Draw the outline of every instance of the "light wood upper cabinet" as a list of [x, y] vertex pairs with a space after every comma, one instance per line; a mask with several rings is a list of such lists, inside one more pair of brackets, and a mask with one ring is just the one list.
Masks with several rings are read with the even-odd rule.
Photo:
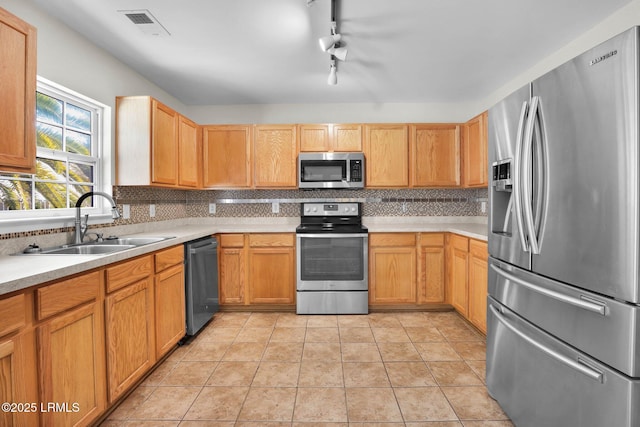
[[298, 126], [300, 137], [300, 152], [362, 152], [362, 125], [358, 124], [305, 124]]
[[364, 126], [364, 151], [366, 160], [366, 187], [373, 188], [409, 187], [409, 126], [402, 124], [372, 124]]
[[252, 126], [246, 125], [222, 125], [218, 126], [203, 126], [203, 156], [204, 160], [203, 171], [203, 188], [249, 188], [252, 184], [252, 159], [251, 155], [252, 139]]
[[477, 328], [486, 334], [486, 322], [488, 283], [488, 258], [487, 243], [472, 239], [469, 242], [469, 254], [468, 281], [469, 300], [468, 305], [469, 309], [468, 314], [469, 319]]
[[484, 112], [470, 120], [462, 126], [463, 134], [462, 138], [463, 142], [464, 163], [463, 182], [463, 187], [486, 187], [488, 184], [488, 162], [487, 158], [488, 142], [488, 132], [487, 125], [488, 113]]
[[151, 157], [151, 183], [162, 185], [177, 185], [178, 175], [178, 146], [177, 142], [178, 138], [178, 113], [154, 99], [152, 99], [152, 118], [151, 122], [152, 128]]
[[411, 187], [451, 187], [460, 185], [460, 147], [459, 126], [455, 124], [422, 124], [411, 126], [411, 148], [412, 164]]
[[421, 233], [419, 239], [418, 266], [418, 303], [444, 303], [446, 299], [445, 288], [445, 237], [444, 233]]
[[198, 186], [201, 167], [199, 156], [200, 134], [197, 125], [162, 103], [148, 96], [116, 97], [116, 185], [135, 185], [194, 188]]
[[297, 188], [297, 167], [298, 137], [296, 125], [256, 125], [254, 129], [254, 142], [253, 146], [254, 158], [254, 187], [259, 188]]
[[0, 91], [0, 164], [0, 171], [24, 173], [35, 173], [36, 131], [35, 127], [36, 93], [36, 44], [37, 34], [35, 28], [5, 10], [0, 8]]
[[201, 161], [201, 130], [198, 125], [184, 116], [180, 115], [178, 121], [178, 186], [186, 188], [196, 188], [200, 187], [200, 173], [202, 168], [198, 167]]

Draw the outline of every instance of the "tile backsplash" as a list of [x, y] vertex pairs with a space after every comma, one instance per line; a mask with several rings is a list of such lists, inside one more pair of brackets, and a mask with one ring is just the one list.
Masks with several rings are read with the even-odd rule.
[[[115, 186], [112, 191], [117, 204], [122, 213], [123, 205], [129, 205], [130, 218], [117, 220], [110, 226], [119, 226], [187, 218], [267, 217], [299, 217], [300, 202], [308, 201], [358, 201], [363, 203], [363, 216], [486, 216], [486, 212], [482, 213], [482, 203], [487, 201], [488, 194], [487, 189], [435, 189], [359, 190], [182, 190], [132, 186]], [[0, 239], [10, 239], [22, 237], [39, 236], [45, 234], [72, 232], [71, 228], [42, 230], [20, 233], [12, 233], [0, 235]], [[215, 213], [210, 213], [210, 204], [215, 204]], [[153, 210], [155, 215], [151, 216]]]

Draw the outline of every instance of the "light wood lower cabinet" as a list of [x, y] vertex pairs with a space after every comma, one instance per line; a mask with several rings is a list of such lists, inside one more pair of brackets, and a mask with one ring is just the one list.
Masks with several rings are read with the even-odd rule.
[[156, 346], [156, 355], [159, 358], [168, 352], [172, 347], [176, 345], [185, 334], [185, 309], [184, 266], [180, 263], [160, 272], [155, 275], [155, 324]]
[[486, 333], [487, 294], [488, 276], [488, 258], [487, 243], [471, 239], [469, 243], [469, 269], [468, 273], [469, 307], [468, 315], [470, 320], [477, 328]]
[[295, 235], [291, 233], [263, 233], [259, 234], [220, 234], [219, 285], [220, 304], [224, 305], [275, 304], [290, 305], [295, 303]]
[[420, 233], [419, 237], [418, 256], [418, 303], [444, 303], [446, 299], [445, 288], [445, 233]]
[[144, 256], [106, 269], [107, 282], [106, 286], [108, 294], [105, 298], [106, 337], [108, 382], [108, 396], [111, 403], [115, 402], [124, 392], [144, 375], [155, 364], [154, 327], [153, 310], [152, 261], [151, 256]]
[[448, 273], [449, 285], [451, 292], [451, 297], [450, 301], [453, 307], [461, 314], [466, 317], [468, 316], [468, 297], [467, 280], [468, 258], [468, 238], [460, 235], [450, 234], [448, 240], [449, 258]]
[[371, 233], [369, 237], [369, 298], [370, 304], [385, 304], [416, 303], [416, 235], [412, 233]]
[[[100, 298], [101, 293], [102, 275], [96, 271], [44, 287], [37, 290], [37, 306], [38, 320], [44, 320], [37, 328], [40, 382], [40, 403], [46, 405], [50, 403], [68, 405], [65, 411], [41, 411], [41, 421], [43, 425], [60, 426], [73, 426], [88, 425], [106, 409], [106, 372], [103, 310]], [[77, 288], [82, 298], [73, 294]]]
[[[25, 313], [31, 308], [31, 294], [19, 294], [0, 301], [0, 402], [16, 403], [33, 402], [38, 402], [38, 388], [36, 350], [36, 340], [34, 330], [27, 322]], [[38, 411], [0, 411], [0, 426], [25, 426], [38, 425]]]

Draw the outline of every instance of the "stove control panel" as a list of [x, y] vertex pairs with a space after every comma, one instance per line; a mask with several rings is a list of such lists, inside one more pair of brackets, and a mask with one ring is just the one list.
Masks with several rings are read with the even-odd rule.
[[361, 204], [357, 202], [321, 203], [314, 202], [312, 203], [301, 203], [301, 216], [360, 216]]

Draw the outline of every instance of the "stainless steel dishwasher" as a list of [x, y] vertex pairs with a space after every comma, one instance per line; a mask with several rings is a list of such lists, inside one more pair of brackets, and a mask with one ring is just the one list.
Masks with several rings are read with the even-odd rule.
[[218, 282], [217, 243], [216, 239], [212, 237], [206, 237], [185, 243], [185, 263], [186, 321], [186, 331], [188, 336], [193, 336], [211, 319], [219, 307]]

